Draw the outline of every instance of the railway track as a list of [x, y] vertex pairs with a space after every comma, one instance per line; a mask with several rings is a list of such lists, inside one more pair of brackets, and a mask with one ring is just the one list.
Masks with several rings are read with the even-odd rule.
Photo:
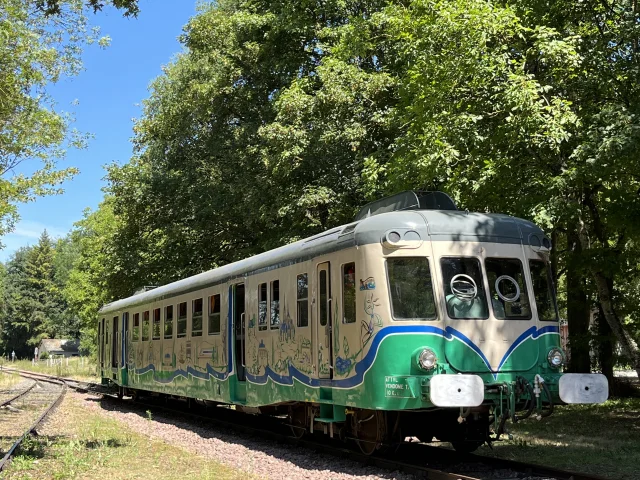
[[0, 450], [3, 456], [0, 462], [0, 471], [3, 469], [15, 451], [28, 436], [35, 431], [60, 402], [63, 397], [67, 387], [65, 383], [51, 378], [35, 378], [17, 373], [22, 377], [33, 380], [31, 384], [14, 395], [0, 403]]
[[[472, 454], [462, 455], [452, 450], [421, 443], [405, 443], [396, 451], [368, 456], [326, 440], [323, 436], [317, 439], [312, 437], [294, 438], [287, 426], [280, 419], [269, 417], [258, 417], [239, 412], [222, 406], [208, 407], [192, 401], [155, 400], [151, 397], [146, 401], [137, 401], [131, 405], [143, 414], [150, 408], [161, 410], [182, 420], [187, 417], [255, 437], [260, 437], [280, 443], [292, 445], [342, 458], [347, 458], [366, 465], [392, 471], [400, 471], [411, 474], [417, 477], [435, 480], [482, 480], [505, 479], [583, 480], [610, 480], [603, 477], [558, 469], [552, 467]], [[33, 373], [15, 371], [26, 377], [59, 381], [74, 390], [99, 394], [118, 401], [117, 392], [97, 384]]]

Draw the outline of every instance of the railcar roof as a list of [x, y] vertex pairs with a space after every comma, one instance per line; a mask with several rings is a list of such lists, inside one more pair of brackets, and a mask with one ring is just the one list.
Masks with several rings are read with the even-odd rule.
[[487, 242], [530, 245], [537, 247], [544, 245], [550, 246], [541, 229], [531, 222], [502, 214], [473, 213], [451, 210], [407, 210], [378, 214], [349, 224], [334, 228], [309, 238], [230, 264], [107, 304], [100, 309], [101, 314], [128, 309], [137, 305], [161, 301], [165, 299], [269, 270], [305, 261], [315, 257], [355, 246], [380, 243], [387, 232], [396, 231], [402, 234], [410, 233], [412, 239], [417, 239], [416, 232], [422, 240], [440, 241]]

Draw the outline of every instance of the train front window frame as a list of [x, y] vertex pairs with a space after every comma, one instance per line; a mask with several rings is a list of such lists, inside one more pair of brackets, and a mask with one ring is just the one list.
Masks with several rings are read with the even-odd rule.
[[221, 299], [221, 294], [215, 294], [210, 296], [209, 295], [208, 304], [208, 335], [219, 335], [221, 328], [221, 307], [220, 303]]
[[[484, 280], [484, 275], [481, 261], [477, 257], [461, 256], [448, 256], [440, 258], [440, 264], [447, 316], [452, 320], [487, 320], [489, 316], [489, 310]], [[452, 286], [454, 279], [457, 286]]]
[[140, 313], [138, 312], [133, 314], [133, 319], [132, 338], [132, 342], [138, 342], [140, 338]]
[[165, 306], [164, 325], [164, 339], [172, 339], [174, 330], [173, 327], [173, 309], [174, 311], [173, 305]]
[[[548, 263], [544, 261], [535, 259], [529, 259], [529, 267], [534, 299], [536, 306], [539, 321], [550, 322], [559, 322], [559, 317], [556, 298], [555, 291]], [[546, 314], [552, 312], [552, 319]], [[536, 267], [536, 272], [533, 271]]]
[[142, 341], [149, 341], [150, 337], [150, 312], [151, 311], [147, 310], [143, 312], [142, 323]]
[[161, 336], [161, 309], [156, 307], [153, 311], [153, 317], [152, 340], [160, 340]]
[[[387, 276], [392, 315], [392, 319], [396, 321], [436, 321], [438, 317], [430, 262], [428, 257], [417, 256], [403, 257], [390, 257], [386, 259]], [[420, 304], [416, 304], [416, 300], [421, 300]], [[408, 263], [414, 261], [414, 266]]]
[[187, 333], [187, 301], [178, 303], [177, 314], [178, 312], [177, 319], [177, 338], [182, 338], [186, 337]]
[[202, 336], [203, 324], [203, 298], [197, 298], [192, 300], [192, 306], [191, 313], [192, 311], [191, 334], [192, 337]]
[[357, 311], [356, 304], [356, 266], [355, 262], [350, 262], [342, 265], [341, 268], [342, 305], [342, 323], [347, 324], [356, 322]]
[[499, 320], [522, 320], [527, 321], [532, 319], [531, 307], [525, 274], [521, 260], [517, 258], [497, 257], [487, 257], [484, 262], [485, 272], [489, 286], [489, 295], [492, 311], [495, 318]]

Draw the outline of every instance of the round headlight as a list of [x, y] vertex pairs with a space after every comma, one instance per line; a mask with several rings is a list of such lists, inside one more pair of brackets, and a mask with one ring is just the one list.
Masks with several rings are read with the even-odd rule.
[[435, 352], [428, 348], [424, 348], [419, 354], [417, 359], [419, 367], [425, 370], [430, 370], [434, 369], [437, 363], [437, 358]]
[[549, 364], [553, 368], [558, 368], [562, 366], [564, 362], [564, 353], [560, 348], [554, 347], [549, 351], [547, 359]]

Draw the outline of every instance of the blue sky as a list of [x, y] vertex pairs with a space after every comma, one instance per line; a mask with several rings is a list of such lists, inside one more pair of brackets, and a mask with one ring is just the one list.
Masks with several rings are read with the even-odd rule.
[[[132, 119], [141, 116], [141, 101], [148, 97], [148, 87], [151, 81], [162, 73], [162, 66], [168, 64], [182, 49], [178, 39], [183, 27], [196, 12], [197, 0], [140, 0], [141, 12], [137, 19], [124, 18], [116, 9], [108, 9], [90, 18], [92, 24], [100, 26], [102, 34], [111, 36], [111, 44], [106, 50], [95, 46], [87, 48], [83, 56], [85, 70], [79, 76], [62, 80], [49, 90], [56, 102], [58, 110], [75, 113], [75, 129], [95, 135], [87, 149], [69, 152], [65, 160], [59, 163], [60, 167], [74, 166], [80, 169], [80, 174], [63, 186], [65, 193], [59, 196], [41, 198], [32, 203], [19, 205], [20, 220], [14, 232], [5, 236], [2, 241], [6, 246], [0, 253], [0, 261], [6, 261], [16, 249], [26, 245], [33, 245], [45, 228], [54, 237], [64, 236], [81, 217], [85, 208], [95, 209], [103, 197], [101, 189], [105, 184], [103, 166], [112, 162], [126, 163], [131, 155]], [[26, 162], [25, 171], [34, 169]], [[73, 106], [74, 99], [80, 103]]]

